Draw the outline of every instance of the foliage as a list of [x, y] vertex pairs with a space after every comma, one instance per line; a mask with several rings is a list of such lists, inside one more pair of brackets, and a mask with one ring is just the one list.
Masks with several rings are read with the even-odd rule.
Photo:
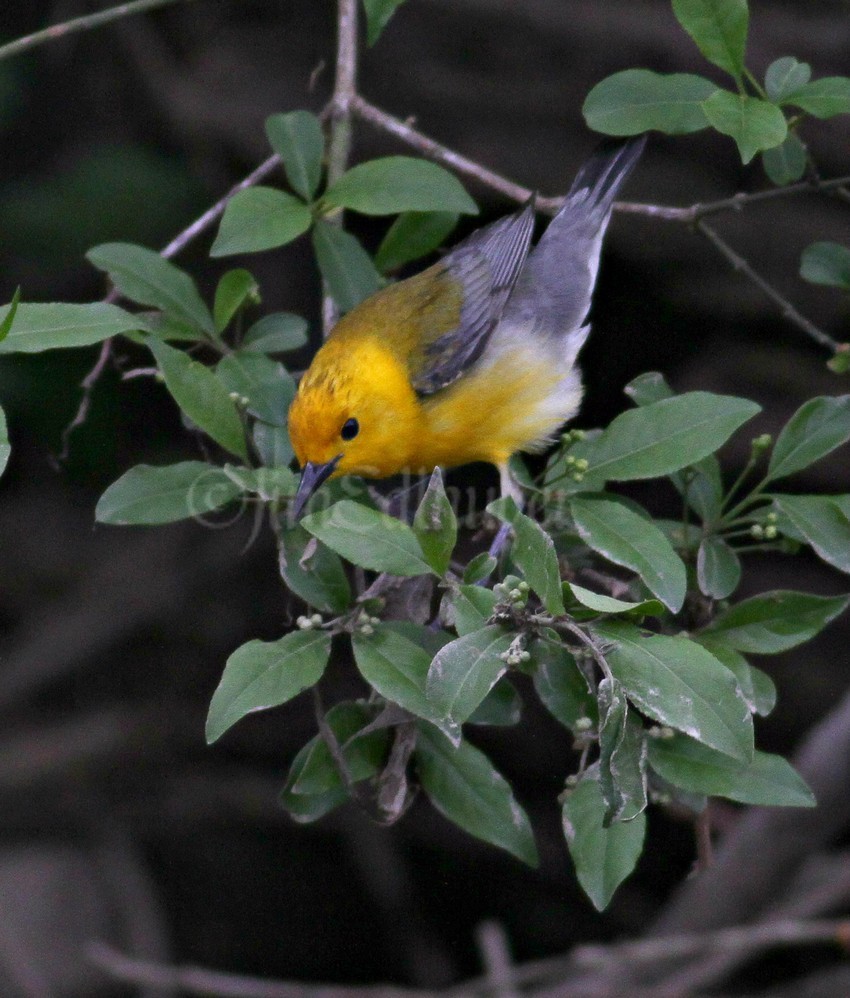
[[673, 0], [673, 13], [708, 61], [731, 78], [735, 90], [721, 88], [707, 78], [690, 74], [659, 74], [646, 69], [625, 70], [601, 81], [591, 91], [584, 104], [584, 115], [591, 128], [610, 135], [630, 135], [653, 129], [672, 135], [694, 132], [710, 126], [735, 140], [744, 165], [760, 153], [767, 176], [778, 186], [800, 180], [809, 164], [806, 148], [798, 133], [807, 115], [823, 119], [850, 112], [850, 77], [829, 77], [812, 80], [812, 67], [791, 56], [780, 56], [769, 65], [762, 84], [746, 66], [745, 58], [749, 25], [748, 0]]
[[[383, 822], [401, 818], [419, 785], [440, 812], [461, 828], [533, 865], [538, 857], [530, 821], [507, 781], [474, 743], [476, 726], [521, 724], [525, 697], [533, 696], [571, 733], [578, 753], [560, 796], [565, 838], [582, 885], [595, 906], [603, 909], [642, 855], [649, 803], [670, 803], [695, 814], [711, 795], [747, 803], [811, 807], [811, 793], [785, 760], [755, 749], [752, 715], [769, 713], [776, 699], [772, 682], [745, 656], [778, 654], [812, 638], [846, 608], [850, 599], [782, 590], [735, 600], [749, 556], [770, 550], [792, 555], [805, 546], [838, 570], [850, 573], [850, 496], [799, 495], [776, 486], [850, 441], [850, 396], [813, 398], [792, 415], [776, 440], [756, 436], [745, 472], [730, 486], [724, 480], [716, 453], [760, 411], [750, 400], [699, 391], [677, 395], [659, 374], [643, 375], [625, 389], [634, 405], [601, 430], [565, 432], [535, 480], [522, 467], [530, 503], [524, 512], [507, 496], [489, 505], [487, 513], [509, 527], [513, 539], [501, 562], [484, 550], [463, 562], [457, 512], [437, 468], [408, 519], [378, 510], [363, 493], [325, 492], [333, 501], [295, 523], [288, 512], [297, 484], [285, 419], [296, 386], [280, 357], [304, 345], [308, 322], [287, 312], [250, 319], [260, 300], [258, 284], [247, 269], [224, 272], [209, 306], [188, 273], [143, 247], [111, 242], [88, 252], [129, 306], [13, 303], [0, 312], [0, 352], [49, 350], [124, 336], [149, 350], [163, 386], [218, 460], [132, 467], [102, 495], [95, 516], [107, 524], [156, 524], [205, 515], [236, 502], [263, 509], [278, 542], [280, 578], [305, 607], [296, 629], [271, 642], [252, 640], [232, 652], [210, 706], [206, 737], [214, 742], [251, 713], [281, 706], [321, 681], [333, 649], [358, 671], [364, 695], [324, 710], [316, 693], [318, 732], [294, 758], [280, 799], [296, 821], [314, 821], [353, 797]], [[474, 204], [455, 177], [432, 163], [396, 155], [356, 165], [327, 185], [321, 121], [304, 110], [270, 117], [266, 130], [291, 190], [251, 187], [229, 200], [211, 251], [213, 257], [275, 249], [309, 232], [319, 271], [342, 312], [385, 283], [386, 273], [435, 249]], [[711, 126], [735, 139], [745, 163], [759, 153], [776, 183], [796, 179], [799, 125], [806, 113], [820, 117], [850, 112], [850, 81], [838, 77], [811, 81], [810, 67], [786, 56], [773, 62], [762, 87], [745, 68], [748, 9], [743, 0], [674, 0], [674, 13], [707, 59], [733, 79], [735, 93], [696, 76], [628, 70], [598, 84], [584, 106], [590, 125], [615, 135], [653, 128], [677, 134]], [[848, 251], [820, 242], [804, 254], [804, 277], [848, 289]], [[353, 235], [336, 225], [341, 209], [395, 218], [374, 261]], [[681, 502], [681, 520], [667, 522], [609, 486], [648, 479]], [[426, 610], [439, 593], [439, 611], [428, 626], [390, 619], [384, 592], [420, 585]], [[371, 43], [399, 3], [366, 1]], [[0, 471], [9, 456], [5, 420], [0, 412]], [[784, 147], [784, 169], [767, 155]]]

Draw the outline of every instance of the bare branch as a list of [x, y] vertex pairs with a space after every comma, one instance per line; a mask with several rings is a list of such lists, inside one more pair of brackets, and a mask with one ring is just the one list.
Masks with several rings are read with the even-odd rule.
[[[503, 177], [426, 136], [414, 126], [410, 120], [404, 121], [381, 110], [357, 94], [351, 104], [351, 111], [362, 120], [394, 136], [423, 155], [519, 203], [524, 203], [533, 195], [532, 191]], [[563, 202], [562, 198], [541, 197], [536, 199], [535, 207], [545, 213], [554, 215]]]
[[[358, 62], [357, 31], [358, 23], [358, 0], [337, 0], [337, 53], [333, 94], [329, 103], [330, 121], [327, 172], [327, 185], [331, 185], [340, 178], [347, 168], [350, 156], [352, 137], [352, 108], [356, 95]], [[334, 301], [325, 285], [322, 306], [324, 335], [327, 336], [339, 317]], [[342, 211], [326, 220], [338, 226], [342, 226]]]
[[60, 23], [18, 39], [0, 47], [0, 61], [20, 54], [48, 42], [62, 38], [70, 34], [93, 29], [124, 17], [157, 9], [182, 0], [134, 0], [103, 11], [97, 12]]
[[159, 252], [164, 259], [171, 259], [184, 249], [187, 245], [213, 225], [222, 215], [229, 201], [239, 192], [255, 185], [273, 172], [281, 163], [280, 155], [274, 154], [234, 186], [218, 201], [175, 237]]
[[781, 309], [783, 317], [796, 326], [820, 345], [826, 347], [833, 353], [838, 350], [840, 344], [799, 312], [790, 301], [786, 298], [763, 277], [755, 271], [747, 261], [742, 257], [712, 228], [703, 219], [696, 223], [697, 230], [702, 233], [727, 260], [734, 268], [745, 276], [753, 283], [772, 301]]
[[91, 404], [91, 399], [94, 388], [107, 365], [111, 357], [112, 340], [108, 339], [103, 342], [100, 353], [94, 365], [80, 384], [83, 394], [76, 413], [72, 420], [64, 429], [61, 436], [62, 446], [60, 452], [55, 459], [57, 466], [68, 460], [70, 444], [70, 437], [74, 430], [84, 424], [88, 416]]

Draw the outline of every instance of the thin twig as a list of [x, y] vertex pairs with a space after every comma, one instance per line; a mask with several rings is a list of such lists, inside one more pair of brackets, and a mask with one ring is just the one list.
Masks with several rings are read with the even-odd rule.
[[804, 332], [816, 342], [834, 352], [839, 348], [840, 344], [799, 312], [792, 304], [763, 277], [755, 271], [747, 261], [742, 257], [710, 226], [703, 219], [696, 223], [696, 229], [705, 236], [736, 270], [743, 274], [753, 283], [773, 302], [780, 308], [784, 317]]
[[713, 864], [713, 849], [711, 833], [710, 799], [701, 812], [696, 815], [693, 823], [696, 842], [697, 860], [697, 870], [702, 871], [709, 869]]
[[61, 436], [61, 451], [55, 459], [57, 466], [68, 460], [70, 444], [70, 437], [74, 430], [85, 423], [90, 409], [93, 390], [111, 357], [112, 339], [103, 341], [99, 355], [94, 365], [80, 384], [83, 394], [76, 413], [72, 420], [64, 429]]
[[0, 61], [20, 54], [48, 42], [62, 38], [70, 34], [93, 29], [124, 17], [149, 11], [175, 3], [182, 0], [135, 0], [105, 10], [82, 16], [49, 27], [0, 46]]
[[[427, 157], [447, 167], [464, 176], [471, 178], [518, 203], [526, 203], [534, 192], [509, 180], [426, 136], [409, 121], [404, 121], [383, 111], [357, 94], [351, 103], [351, 111], [362, 120], [394, 136]], [[553, 215], [563, 203], [563, 198], [540, 197], [535, 200], [536, 210]]]
[[198, 218], [169, 242], [159, 253], [164, 259], [171, 259], [184, 249], [188, 244], [212, 226], [224, 212], [228, 203], [237, 193], [256, 184], [272, 173], [281, 163], [280, 155], [274, 154], [268, 158], [249, 174], [234, 186], [221, 198]]
[[[350, 156], [352, 140], [352, 103], [357, 97], [358, 45], [357, 41], [358, 21], [358, 0], [337, 0], [337, 52], [335, 69], [334, 90], [329, 104], [330, 118], [327, 166], [327, 186], [331, 186], [340, 178], [347, 168]], [[322, 302], [323, 331], [326, 338], [339, 316], [335, 303], [325, 283]], [[341, 227], [343, 219], [342, 211], [325, 220]]]
[[188, 965], [174, 967], [129, 957], [103, 942], [93, 942], [87, 949], [87, 958], [114, 980], [140, 985], [146, 985], [176, 990], [187, 995], [223, 998], [328, 998], [329, 994], [336, 998], [408, 998], [416, 994], [425, 996], [426, 992], [415, 992], [389, 986], [363, 987], [276, 981], [216, 971], [201, 967]]

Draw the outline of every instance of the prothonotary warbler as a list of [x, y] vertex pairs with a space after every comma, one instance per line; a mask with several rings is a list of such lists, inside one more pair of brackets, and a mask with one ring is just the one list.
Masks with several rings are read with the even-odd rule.
[[325, 479], [352, 474], [379, 479], [402, 472], [421, 473], [476, 461], [490, 462], [500, 469], [503, 491], [514, 492], [507, 465], [514, 452], [539, 450], [578, 409], [582, 391], [576, 358], [590, 331], [586, 320], [597, 272], [601, 246], [615, 196], [643, 150], [642, 138], [600, 149], [582, 166], [562, 207], [533, 250], [529, 252], [534, 220], [533, 206], [477, 230], [424, 272], [379, 290], [340, 319], [301, 380], [289, 414], [291, 440], [303, 472], [295, 503], [296, 516]]

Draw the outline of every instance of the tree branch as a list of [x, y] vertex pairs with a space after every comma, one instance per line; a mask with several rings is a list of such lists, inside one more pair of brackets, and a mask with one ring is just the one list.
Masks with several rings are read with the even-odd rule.
[[711, 227], [703, 219], [696, 223], [697, 230], [704, 235], [735, 269], [744, 275], [753, 283], [773, 302], [780, 308], [784, 317], [820, 345], [825, 347], [834, 353], [840, 348], [840, 344], [799, 312], [790, 301], [786, 298], [763, 277], [755, 271], [747, 261], [742, 257]]
[[[337, 53], [333, 94], [329, 104], [330, 121], [327, 168], [327, 185], [331, 186], [347, 169], [350, 156], [352, 137], [352, 105], [357, 96], [358, 45], [357, 41], [358, 19], [358, 0], [337, 0]], [[324, 336], [328, 335], [338, 319], [338, 310], [325, 284], [322, 307]], [[342, 226], [342, 211], [326, 221]]]
[[20, 54], [48, 42], [62, 38], [70, 34], [93, 29], [124, 17], [157, 9], [182, 0], [134, 0], [109, 9], [86, 15], [54, 25], [8, 43], [0, 47], [0, 61]]

